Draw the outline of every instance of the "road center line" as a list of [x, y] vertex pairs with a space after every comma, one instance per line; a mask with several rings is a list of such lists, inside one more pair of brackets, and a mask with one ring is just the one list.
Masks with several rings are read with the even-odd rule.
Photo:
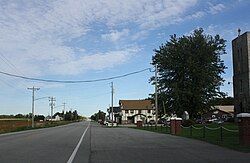
[[78, 143], [70, 157], [68, 161], [66, 162], [68, 163], [72, 163], [79, 148], [86, 133], [90, 125], [90, 121], [87, 127], [81, 137]]

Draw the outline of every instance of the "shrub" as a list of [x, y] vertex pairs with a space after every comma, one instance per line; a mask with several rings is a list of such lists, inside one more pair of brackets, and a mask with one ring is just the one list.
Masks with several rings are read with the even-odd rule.
[[182, 123], [183, 126], [187, 127], [195, 124], [196, 123], [192, 120], [190, 119], [188, 120], [184, 120]]

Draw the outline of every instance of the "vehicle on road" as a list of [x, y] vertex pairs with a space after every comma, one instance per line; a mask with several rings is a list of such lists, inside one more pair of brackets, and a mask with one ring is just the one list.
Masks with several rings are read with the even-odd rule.
[[[105, 120], [104, 125], [108, 126], [112, 126], [112, 121], [106, 121]], [[115, 122], [113, 122], [113, 126], [117, 126], [117, 123]]]
[[148, 124], [153, 125], [157, 124], [156, 123], [155, 120], [150, 120], [148, 123]]

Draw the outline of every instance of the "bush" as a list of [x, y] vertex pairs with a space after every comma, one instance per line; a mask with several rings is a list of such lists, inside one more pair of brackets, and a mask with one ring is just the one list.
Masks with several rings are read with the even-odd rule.
[[234, 122], [234, 118], [228, 118], [226, 122]]
[[196, 124], [195, 123], [193, 120], [189, 119], [190, 120], [184, 120], [182, 123], [183, 126], [186, 127]]

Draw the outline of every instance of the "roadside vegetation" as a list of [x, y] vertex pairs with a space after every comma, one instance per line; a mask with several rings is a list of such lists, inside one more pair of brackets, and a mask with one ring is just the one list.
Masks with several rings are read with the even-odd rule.
[[87, 118], [82, 116], [78, 115], [77, 111], [73, 111], [73, 112], [70, 111], [65, 113], [64, 112], [60, 113], [58, 112], [54, 114], [53, 118], [58, 115], [59, 116], [64, 117], [64, 120], [60, 120], [52, 121], [46, 120], [44, 116], [42, 115], [35, 115], [34, 117], [35, 123], [34, 128], [31, 127], [32, 125], [31, 119], [32, 115], [30, 114], [24, 115], [20, 114], [14, 115], [0, 115], [0, 134], [4, 133], [21, 131], [26, 130], [36, 129], [43, 128], [53, 127], [61, 125], [63, 125], [84, 120]]
[[[226, 123], [220, 124], [212, 123], [210, 124], [204, 124], [206, 125], [201, 124], [197, 124], [190, 126], [186, 127], [182, 126], [181, 133], [177, 136], [179, 136], [196, 139], [208, 142], [212, 144], [218, 145], [224, 147], [244, 152], [250, 152], [250, 147], [246, 146], [243, 146], [239, 144], [239, 138], [238, 125], [234, 123]], [[169, 126], [157, 125], [159, 126], [151, 125], [144, 125], [144, 126], [140, 128], [134, 127], [132, 128], [139, 129], [154, 132], [166, 134], [171, 134], [170, 132], [170, 128]]]
[[11, 119], [3, 120], [4, 119], [0, 120], [0, 134], [11, 132], [15, 132], [19, 131], [35, 129], [41, 128], [54, 127], [56, 126], [68, 124], [73, 122], [75, 121], [55, 121], [53, 122], [49, 121], [35, 122], [35, 128], [32, 128], [31, 125], [31, 121], [26, 119]]

